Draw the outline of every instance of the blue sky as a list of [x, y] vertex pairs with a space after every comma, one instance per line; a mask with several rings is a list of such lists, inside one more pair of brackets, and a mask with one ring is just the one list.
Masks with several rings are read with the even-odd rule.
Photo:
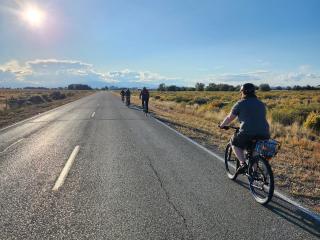
[[[196, 82], [241, 84], [245, 82], [266, 83], [273, 85], [320, 85], [320, 79], [320, 13], [320, 1], [316, 0], [210, 0], [160, 0], [87, 0], [67, 1], [63, 0], [33, 1], [26, 0], [22, 1], [2, 0], [0, 4], [0, 86], [24, 86], [28, 85], [49, 86], [62, 86], [74, 82], [81, 82], [93, 85], [129, 85], [141, 84], [149, 85], [162, 83], [193, 86]], [[45, 17], [40, 27], [32, 26], [20, 16], [29, 5], [35, 6], [43, 12]]]

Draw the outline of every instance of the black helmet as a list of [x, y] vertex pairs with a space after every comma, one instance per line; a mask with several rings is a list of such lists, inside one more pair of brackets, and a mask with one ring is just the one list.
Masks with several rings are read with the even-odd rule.
[[240, 91], [242, 92], [246, 95], [250, 94], [254, 94], [255, 92], [255, 86], [251, 83], [246, 83], [242, 85]]

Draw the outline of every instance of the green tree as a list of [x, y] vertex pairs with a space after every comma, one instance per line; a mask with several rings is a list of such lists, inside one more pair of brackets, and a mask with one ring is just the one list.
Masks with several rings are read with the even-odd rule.
[[158, 88], [158, 91], [166, 91], [166, 87], [164, 83], [161, 83]]
[[270, 88], [269, 84], [262, 84], [259, 86], [259, 90], [262, 91], [270, 91], [271, 90], [271, 86]]
[[200, 83], [196, 83], [195, 87], [196, 91], [204, 91], [205, 85], [206, 84]]

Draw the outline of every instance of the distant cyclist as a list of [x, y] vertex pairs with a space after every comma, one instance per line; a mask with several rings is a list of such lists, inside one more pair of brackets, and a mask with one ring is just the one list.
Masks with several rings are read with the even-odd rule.
[[131, 93], [129, 89], [129, 87], [125, 92], [126, 101], [126, 105], [129, 106], [130, 105], [130, 101]]
[[219, 126], [221, 128], [225, 128], [237, 117], [240, 123], [240, 128], [239, 132], [235, 134], [232, 138], [231, 142], [233, 151], [236, 156], [240, 161], [240, 165], [238, 169], [237, 168], [237, 173], [242, 173], [246, 170], [247, 166], [245, 162], [245, 157], [244, 150], [249, 147], [254, 139], [270, 139], [269, 125], [266, 119], [266, 108], [263, 102], [258, 99], [255, 94], [255, 86], [250, 83], [246, 83], [241, 87], [240, 91], [242, 95], [242, 99], [237, 102], [233, 107], [231, 111], [227, 117], [223, 121]]
[[124, 102], [125, 92], [123, 88], [120, 93], [122, 102]]
[[139, 98], [141, 99], [142, 103], [142, 107], [146, 113], [148, 113], [148, 109], [149, 95], [149, 91], [145, 88], [147, 87], [143, 87], [142, 91], [140, 93]]

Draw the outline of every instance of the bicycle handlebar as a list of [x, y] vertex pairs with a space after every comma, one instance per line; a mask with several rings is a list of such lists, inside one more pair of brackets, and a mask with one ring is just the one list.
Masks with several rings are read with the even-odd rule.
[[227, 130], [232, 129], [239, 130], [240, 128], [239, 127], [231, 126], [225, 126], [222, 128], [219, 126], [221, 129]]

